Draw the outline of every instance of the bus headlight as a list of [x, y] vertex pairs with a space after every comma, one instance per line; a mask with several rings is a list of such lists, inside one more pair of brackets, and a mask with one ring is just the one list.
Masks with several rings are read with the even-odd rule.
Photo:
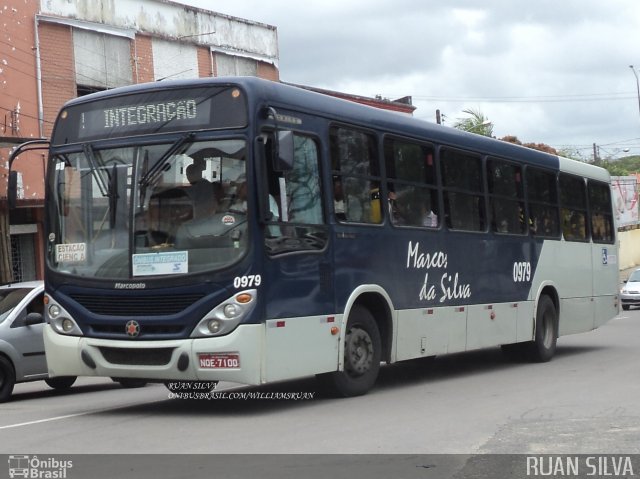
[[79, 336], [83, 336], [83, 332], [65, 309], [57, 303], [49, 296], [47, 296], [47, 306], [46, 310], [47, 316], [47, 321], [56, 332], [63, 335]]
[[246, 290], [235, 294], [230, 298], [215, 307], [207, 314], [203, 318], [196, 326], [191, 334], [191, 337], [207, 337], [224, 335], [229, 333], [234, 330], [241, 321], [248, 316], [255, 307], [257, 300], [257, 290]]
[[209, 332], [212, 334], [216, 334], [220, 331], [221, 327], [221, 322], [217, 319], [210, 319], [207, 324]]
[[227, 318], [232, 319], [238, 316], [239, 312], [239, 307], [235, 304], [226, 304], [224, 308], [224, 314]]
[[51, 304], [48, 309], [49, 309], [49, 314], [50, 318], [54, 319], [59, 317], [60, 313], [60, 307], [56, 304]]

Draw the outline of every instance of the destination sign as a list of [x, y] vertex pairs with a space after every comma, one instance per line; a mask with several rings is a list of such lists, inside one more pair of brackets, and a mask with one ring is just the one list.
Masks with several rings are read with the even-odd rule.
[[97, 100], [66, 107], [60, 112], [52, 137], [52, 144], [56, 145], [73, 143], [104, 138], [114, 138], [156, 133], [190, 131], [207, 129], [240, 128], [247, 125], [247, 109], [243, 94], [238, 88], [227, 86], [172, 89], [161, 89], [155, 88], [135, 94], [117, 95], [115, 89], [112, 97], [98, 97]]
[[105, 129], [138, 125], [147, 125], [160, 123], [165, 124], [172, 121], [191, 120], [197, 119], [197, 112], [198, 108], [196, 99], [187, 99], [175, 101], [134, 106], [103, 109]]

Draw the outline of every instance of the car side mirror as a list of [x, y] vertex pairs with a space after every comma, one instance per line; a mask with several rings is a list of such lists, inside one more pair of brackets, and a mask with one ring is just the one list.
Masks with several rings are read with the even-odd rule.
[[37, 312], [30, 312], [32, 313], [28, 313], [25, 319], [25, 325], [29, 326], [43, 323], [44, 322], [44, 318], [42, 314]]

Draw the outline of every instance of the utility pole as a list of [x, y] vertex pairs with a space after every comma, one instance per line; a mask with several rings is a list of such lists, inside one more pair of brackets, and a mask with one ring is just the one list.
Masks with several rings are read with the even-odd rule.
[[638, 100], [638, 105], [639, 111], [640, 113], [640, 83], [637, 72], [633, 65], [629, 65], [629, 67], [632, 71], [635, 77], [636, 81], [637, 90]]
[[598, 152], [598, 148], [596, 143], [593, 143], [593, 162], [594, 164], [598, 164], [599, 160]]
[[441, 113], [439, 109], [437, 109], [436, 112], [436, 120], [437, 124], [441, 124]]

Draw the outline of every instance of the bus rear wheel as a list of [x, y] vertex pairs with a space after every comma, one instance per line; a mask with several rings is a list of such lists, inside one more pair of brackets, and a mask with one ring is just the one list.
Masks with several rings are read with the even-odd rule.
[[378, 327], [370, 311], [362, 306], [356, 305], [351, 311], [346, 328], [344, 351], [344, 370], [318, 375], [318, 379], [324, 388], [331, 394], [336, 396], [347, 397], [362, 395], [369, 391], [375, 383], [379, 372], [381, 356], [381, 340]]
[[539, 300], [536, 316], [535, 338], [533, 342], [527, 344], [527, 351], [529, 359], [535, 362], [546, 362], [552, 359], [555, 353], [558, 334], [558, 315], [554, 304], [549, 296], [541, 296]]

